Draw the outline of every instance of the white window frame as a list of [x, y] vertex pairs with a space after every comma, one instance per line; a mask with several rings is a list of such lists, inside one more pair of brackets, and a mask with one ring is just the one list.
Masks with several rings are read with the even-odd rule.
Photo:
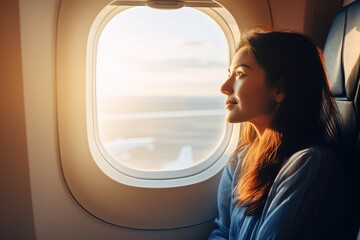
[[[94, 160], [99, 168], [109, 177], [114, 180], [123, 184], [138, 187], [157, 188], [178, 187], [198, 183], [206, 180], [218, 173], [224, 166], [235, 149], [240, 131], [239, 124], [234, 125], [226, 124], [225, 133], [222, 140], [215, 151], [211, 154], [209, 158], [195, 165], [185, 169], [173, 170], [148, 171], [135, 169], [126, 166], [120, 163], [110, 155], [101, 142], [100, 138], [95, 128], [98, 126], [97, 118], [95, 80], [96, 82], [96, 56], [99, 37], [103, 29], [110, 20], [116, 15], [130, 7], [128, 6], [118, 6], [108, 5], [97, 16], [92, 25], [88, 36], [87, 51], [86, 74], [86, 116], [88, 140], [89, 148]], [[229, 45], [229, 62], [235, 52], [236, 44], [235, 39], [239, 39], [240, 35], [237, 24], [229, 12], [224, 8], [195, 8], [205, 13], [217, 22], [225, 34]], [[219, 87], [221, 83], [219, 79]]]

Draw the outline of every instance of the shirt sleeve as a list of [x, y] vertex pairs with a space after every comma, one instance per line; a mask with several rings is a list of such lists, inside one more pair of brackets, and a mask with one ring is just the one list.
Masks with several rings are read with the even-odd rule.
[[256, 239], [317, 239], [314, 235], [318, 228], [318, 216], [324, 214], [319, 212], [321, 208], [322, 201], [329, 186], [329, 179], [336, 176], [330, 176], [329, 171], [330, 167], [329, 162], [333, 161], [334, 155], [322, 156], [321, 152], [314, 150], [301, 151], [291, 157], [285, 164], [280, 171], [269, 194], [261, 219]]
[[210, 234], [207, 240], [214, 240], [229, 239], [229, 234], [230, 220], [231, 222], [230, 215], [230, 209], [232, 189], [233, 171], [230, 164], [227, 164], [223, 171], [219, 186], [218, 193], [218, 216], [215, 220], [214, 224], [214, 228]]

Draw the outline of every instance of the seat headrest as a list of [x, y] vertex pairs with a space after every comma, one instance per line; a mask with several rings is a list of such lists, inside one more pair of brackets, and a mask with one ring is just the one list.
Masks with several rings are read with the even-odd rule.
[[334, 19], [328, 34], [324, 50], [327, 66], [327, 72], [329, 79], [332, 92], [335, 97], [353, 101], [355, 97], [359, 82], [360, 48], [360, 1], [355, 1], [345, 7], [338, 13]]
[[343, 8], [334, 19], [329, 32], [324, 49], [328, 75], [331, 89], [338, 107], [341, 117], [341, 125], [342, 131], [344, 152], [342, 158], [345, 174], [346, 183], [345, 187], [348, 195], [345, 223], [344, 239], [355, 239], [359, 230], [360, 220], [360, 198], [358, 192], [360, 181], [360, 177], [359, 173], [360, 167], [360, 88], [359, 80], [360, 54], [360, 0], [358, 0]]

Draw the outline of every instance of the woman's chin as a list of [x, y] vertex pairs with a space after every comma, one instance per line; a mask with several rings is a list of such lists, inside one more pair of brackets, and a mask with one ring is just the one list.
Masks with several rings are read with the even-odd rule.
[[225, 118], [227, 122], [232, 124], [235, 123], [239, 123], [244, 121], [241, 121], [241, 119], [234, 117], [230, 115], [226, 115], [226, 118]]

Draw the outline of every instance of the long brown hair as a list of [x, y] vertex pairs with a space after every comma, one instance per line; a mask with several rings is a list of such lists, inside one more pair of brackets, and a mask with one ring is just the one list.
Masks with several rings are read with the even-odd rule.
[[339, 124], [339, 115], [330, 91], [324, 63], [321, 51], [305, 36], [297, 33], [283, 32], [266, 32], [253, 30], [243, 35], [239, 47], [247, 46], [259, 65], [265, 70], [267, 85], [281, 87], [285, 94], [285, 98], [281, 103], [270, 127], [266, 129], [260, 138], [257, 134], [255, 128], [248, 122], [242, 124], [242, 129], [238, 149], [233, 156], [234, 162], [240, 149], [246, 148], [246, 152], [243, 157], [238, 175], [239, 177], [238, 183], [234, 191], [237, 196], [237, 204], [245, 208], [245, 215], [255, 215], [261, 213], [268, 194], [277, 174], [285, 161], [295, 152], [313, 145], [324, 145], [333, 148], [339, 145], [336, 143]]

